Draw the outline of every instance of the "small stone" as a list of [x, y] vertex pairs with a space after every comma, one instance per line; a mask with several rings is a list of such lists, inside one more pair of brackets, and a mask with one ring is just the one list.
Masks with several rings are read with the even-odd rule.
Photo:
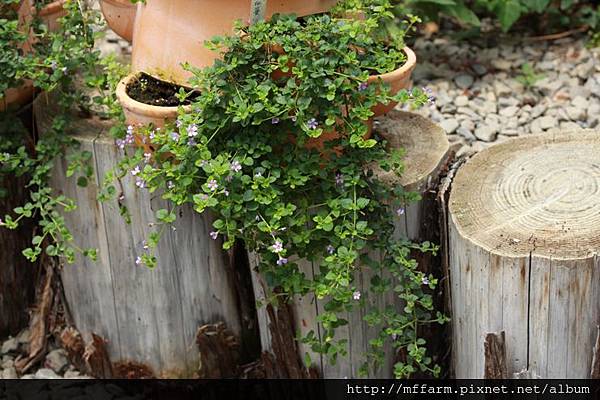
[[2, 379], [18, 379], [18, 376], [15, 368], [14, 367], [11, 367], [4, 369], [1, 374]]
[[487, 72], [487, 68], [481, 64], [476, 63], [478, 64], [473, 64], [471, 67], [474, 72], [479, 76], [482, 76], [486, 74]]
[[540, 116], [547, 110], [547, 106], [546, 106], [543, 104], [536, 104], [531, 111], [531, 118], [536, 118]]
[[74, 370], [69, 370], [65, 372], [64, 377], [66, 379], [76, 379], [80, 377], [81, 375], [82, 374], [78, 371]]
[[512, 62], [502, 59], [497, 59], [492, 61], [492, 66], [496, 69], [506, 71], [510, 70], [512, 66]]
[[11, 358], [4, 359], [4, 357], [1, 366], [2, 369], [6, 369], [10, 368], [14, 366], [14, 360]]
[[23, 345], [24, 344], [29, 343], [30, 333], [30, 332], [29, 328], [27, 328], [23, 330], [16, 336], [16, 338], [19, 344]]
[[470, 146], [463, 146], [457, 151], [456, 156], [458, 158], [469, 157], [475, 153], [474, 149]]
[[495, 81], [493, 84], [494, 89], [496, 96], [501, 97], [507, 96], [511, 94], [511, 88], [504, 83], [500, 81]]
[[473, 84], [474, 80], [474, 78], [470, 75], [466, 74], [462, 74], [457, 76], [454, 78], [455, 83], [459, 88], [464, 89], [468, 89]]
[[580, 96], [576, 97], [575, 97], [571, 103], [572, 106], [583, 109], [587, 109], [589, 104], [589, 101], [584, 98]]
[[491, 127], [487, 125], [481, 125], [476, 128], [476, 129], [474, 133], [477, 138], [477, 139], [481, 140], [485, 142], [491, 142], [495, 140], [497, 135], [498, 130], [494, 127]]
[[586, 110], [581, 108], [569, 106], [565, 110], [567, 115], [569, 119], [576, 121], [578, 120], [582, 120], [586, 118]]
[[59, 379], [62, 378], [53, 371], [53, 370], [46, 368], [42, 368], [35, 373], [35, 379]]
[[463, 137], [469, 142], [473, 142], [477, 140], [477, 139], [470, 130], [467, 129], [461, 126], [456, 131], [459, 135]]
[[50, 352], [46, 357], [45, 366], [57, 373], [60, 374], [69, 364], [65, 351], [62, 349], [58, 349]]
[[507, 117], [512, 117], [516, 115], [519, 110], [519, 108], [515, 106], [510, 106], [500, 110], [499, 114], [502, 116]]
[[467, 96], [462, 95], [455, 98], [454, 104], [459, 107], [463, 107], [468, 105], [467, 104], [469, 103], [469, 100]]
[[560, 130], [563, 131], [576, 131], [582, 129], [582, 127], [578, 124], [574, 122], [570, 121], [564, 121], [560, 123]]
[[503, 130], [502, 131], [502, 135], [509, 136], [518, 136], [519, 132], [518, 129], [505, 129]]
[[5, 341], [2, 345], [0, 352], [2, 354], [14, 353], [17, 352], [19, 346], [18, 342], [16, 338], [9, 338], [9, 339]]
[[454, 133], [459, 126], [459, 124], [457, 120], [453, 118], [449, 119], [446, 119], [441, 122], [440, 121], [440, 126], [445, 130], [447, 134], [451, 134]]

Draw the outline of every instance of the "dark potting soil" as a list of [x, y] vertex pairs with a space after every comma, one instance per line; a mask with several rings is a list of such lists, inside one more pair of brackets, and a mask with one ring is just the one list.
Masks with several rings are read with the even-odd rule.
[[189, 104], [200, 95], [198, 92], [192, 92], [183, 103], [176, 96], [182, 87], [187, 93], [192, 89], [173, 83], [160, 80], [142, 72], [127, 85], [126, 92], [131, 98], [139, 102], [153, 106], [170, 107]]

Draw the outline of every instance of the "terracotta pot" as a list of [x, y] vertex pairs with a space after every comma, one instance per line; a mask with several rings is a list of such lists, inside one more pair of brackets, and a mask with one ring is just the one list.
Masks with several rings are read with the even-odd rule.
[[[138, 4], [133, 37], [132, 66], [133, 71], [143, 71], [180, 84], [185, 84], [191, 75], [180, 66], [185, 61], [198, 68], [212, 65], [218, 54], [205, 48], [204, 42], [216, 35], [232, 34], [233, 25], [236, 20], [248, 21], [250, 17], [251, 0], [229, 0], [225, 1], [209, 0], [147, 0], [146, 5]], [[295, 13], [300, 16], [327, 11], [335, 4], [337, 0], [268, 0], [267, 16], [277, 13]]]
[[[116, 93], [118, 100], [123, 108], [127, 124], [132, 126], [141, 125], [146, 125], [151, 123], [156, 127], [160, 127], [164, 126], [166, 122], [172, 121], [176, 119], [178, 115], [178, 107], [165, 107], [149, 105], [135, 100], [127, 94], [127, 87], [132, 80], [136, 77], [137, 73], [132, 73], [121, 80], [117, 86]], [[191, 106], [183, 106], [187, 110], [191, 110]]]
[[4, 93], [0, 98], [0, 113], [10, 109], [15, 109], [20, 107], [26, 104], [33, 98], [34, 92], [33, 82], [30, 80], [26, 80], [19, 86], [15, 88], [10, 88], [4, 92]]
[[[397, 94], [402, 89], [408, 88], [412, 72], [416, 65], [416, 54], [408, 47], [404, 47], [404, 52], [406, 53], [407, 59], [405, 63], [399, 68], [391, 72], [385, 74], [372, 76], [368, 79], [367, 83], [375, 83], [380, 79], [384, 82], [390, 84], [391, 88], [391, 95]], [[391, 102], [387, 104], [379, 104], [374, 106], [372, 110], [377, 117], [385, 114], [392, 110], [397, 104], [397, 102]]]
[[106, 20], [109, 27], [118, 35], [129, 42], [131, 42], [133, 37], [133, 30], [137, 6], [129, 0], [101, 0], [100, 2], [101, 10]]
[[60, 26], [57, 19], [64, 17], [67, 13], [63, 6], [66, 0], [58, 0], [44, 6], [39, 12], [38, 15], [47, 26], [50, 32], [55, 32], [59, 30]]

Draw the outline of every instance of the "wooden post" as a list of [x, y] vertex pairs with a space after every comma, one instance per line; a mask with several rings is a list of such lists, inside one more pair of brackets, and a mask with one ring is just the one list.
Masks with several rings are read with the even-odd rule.
[[482, 378], [484, 374], [484, 339], [487, 332], [506, 331], [506, 359], [509, 376], [526, 370], [528, 375], [544, 378], [589, 378], [600, 313], [600, 185], [600, 131], [582, 131], [523, 137], [502, 143], [478, 153], [460, 168], [453, 182], [449, 205], [449, 263], [451, 276], [454, 368], [457, 378]]
[[[194, 377], [198, 372], [200, 357], [196, 343], [198, 328], [209, 323], [224, 322], [231, 331], [239, 337], [241, 329], [237, 293], [235, 289], [233, 268], [219, 241], [209, 239], [212, 221], [210, 216], [197, 214], [191, 207], [183, 207], [177, 210], [176, 230], [167, 229], [156, 251], [158, 266], [153, 270], [135, 264], [136, 256], [142, 253], [144, 242], [152, 228], [148, 226], [155, 221], [155, 211], [171, 206], [157, 195], [137, 189], [130, 175], [122, 181], [123, 203], [131, 214], [131, 224], [126, 223], [115, 200], [104, 203], [97, 201], [98, 185], [107, 171], [116, 166], [121, 154], [108, 133], [110, 123], [93, 118], [75, 121], [72, 134], [81, 143], [81, 149], [91, 152], [95, 178], [84, 188], [77, 186], [75, 180], [64, 178], [68, 163], [64, 159], [57, 162], [53, 177], [54, 190], [75, 200], [78, 209], [66, 214], [65, 219], [79, 247], [99, 249], [97, 263], [80, 257], [74, 265], [65, 265], [61, 272], [66, 297], [77, 328], [85, 336], [95, 332], [108, 341], [107, 348], [112, 362], [132, 362], [146, 366], [158, 377]], [[38, 101], [35, 105], [39, 129], [43, 133], [48, 128], [50, 108]]]
[[[450, 156], [449, 144], [444, 130], [419, 115], [398, 111], [394, 111], [379, 120], [376, 128], [378, 134], [387, 140], [390, 148], [406, 148], [405, 171], [400, 179], [373, 166], [374, 172], [385, 182], [391, 186], [402, 185], [408, 190], [424, 195], [431, 191], [435, 192], [439, 176]], [[309, 353], [319, 376], [326, 378], [356, 378], [360, 367], [364, 361], [364, 354], [369, 350], [369, 340], [375, 337], [376, 329], [368, 327], [364, 319], [365, 309], [356, 309], [344, 316], [350, 323], [337, 329], [336, 338], [348, 339], [348, 356], [338, 358], [336, 365], [331, 364], [326, 357], [311, 352], [308, 346], [298, 343], [292, 357], [301, 364], [305, 353]], [[303, 336], [312, 330], [319, 336], [318, 316], [323, 306], [313, 294], [302, 297], [296, 296], [289, 306], [292, 310], [294, 319], [286, 328], [294, 335], [299, 331]], [[395, 218], [396, 236], [417, 240], [422, 239], [424, 234], [424, 220], [435, 213], [431, 208], [433, 203], [426, 200], [405, 205], [405, 214]], [[264, 306], [257, 310], [263, 351], [275, 352], [276, 357], [280, 355], [273, 337], [273, 329], [284, 329], [279, 321], [274, 321]], [[255, 292], [257, 301], [264, 304], [268, 291], [262, 278], [257, 271], [259, 260], [256, 254], [249, 255]], [[397, 357], [389, 341], [386, 345], [386, 357], [384, 366], [370, 377], [388, 378], [393, 376], [393, 366]], [[365, 269], [356, 275], [355, 281], [362, 292], [369, 292], [371, 272]], [[392, 292], [373, 300], [376, 306], [380, 307], [386, 304], [402, 305]], [[304, 260], [299, 263], [300, 269], [310, 278], [320, 265]]]

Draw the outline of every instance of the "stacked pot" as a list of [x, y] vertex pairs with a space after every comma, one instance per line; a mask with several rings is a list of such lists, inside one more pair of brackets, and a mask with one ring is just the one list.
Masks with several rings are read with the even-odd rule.
[[[102, 9], [110, 26], [125, 39], [132, 38], [132, 73], [121, 81], [117, 89], [117, 96], [123, 108], [129, 125], [153, 123], [156, 127], [177, 116], [177, 107], [161, 107], [149, 105], [133, 100], [127, 93], [127, 86], [136, 75], [142, 71], [156, 78], [185, 86], [191, 74], [183, 68], [182, 64], [187, 62], [195, 67], [205, 67], [213, 64], [218, 55], [205, 47], [204, 42], [217, 35], [232, 34], [235, 20], [249, 21], [251, 13], [251, 0], [230, 0], [226, 1], [208, 0], [146, 0], [145, 4], [138, 3], [135, 10], [129, 0], [102, 0]], [[294, 13], [301, 16], [328, 11], [337, 0], [272, 0], [267, 2], [266, 17], [278, 13]], [[132, 26], [132, 30], [124, 28]]]

